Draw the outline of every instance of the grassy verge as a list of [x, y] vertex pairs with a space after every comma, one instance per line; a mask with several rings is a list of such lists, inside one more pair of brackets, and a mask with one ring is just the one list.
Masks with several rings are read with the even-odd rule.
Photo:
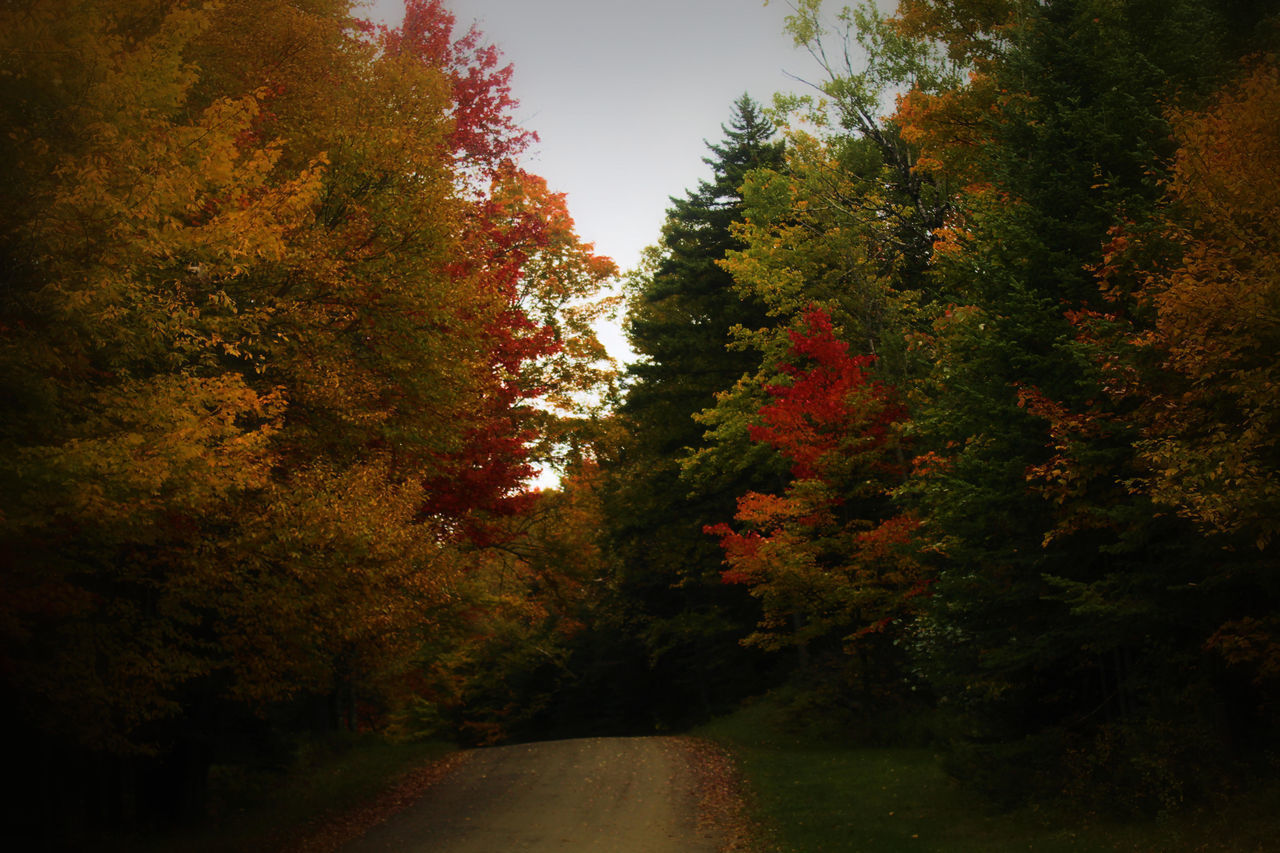
[[435, 742], [396, 744], [374, 734], [337, 738], [300, 747], [293, 765], [285, 769], [253, 769], [236, 766], [215, 766], [210, 774], [209, 817], [198, 825], [162, 835], [116, 839], [105, 847], [143, 852], [180, 850], [201, 853], [205, 851], [272, 851], [297, 840], [322, 819], [365, 806], [404, 774], [454, 750], [451, 744]]
[[791, 853], [883, 853], [918, 850], [922, 853], [997, 853], [1027, 850], [1068, 853], [1095, 851], [1146, 851], [1168, 853], [1187, 851], [1261, 851], [1272, 849], [1280, 835], [1280, 788], [1241, 793], [1220, 808], [1155, 820], [1119, 824], [1048, 809], [1030, 809], [998, 814], [943, 773], [936, 755], [929, 749], [851, 747], [788, 732], [780, 710], [764, 699], [703, 728], [696, 733], [725, 745], [735, 756], [750, 789], [753, 811], [768, 833], [763, 849]]

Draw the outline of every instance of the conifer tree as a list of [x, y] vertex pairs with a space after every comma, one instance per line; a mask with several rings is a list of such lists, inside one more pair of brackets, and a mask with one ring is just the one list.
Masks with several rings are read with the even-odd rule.
[[631, 381], [623, 411], [645, 420], [648, 409], [668, 409], [672, 417], [665, 420], [665, 429], [655, 431], [653, 422], [637, 434], [656, 440], [655, 449], [679, 452], [700, 443], [701, 429], [691, 416], [714, 402], [714, 393], [731, 385], [745, 371], [752, 367], [753, 355], [726, 351], [733, 325], [758, 325], [764, 316], [758, 303], [742, 301], [733, 291], [733, 277], [719, 265], [729, 250], [741, 248], [730, 227], [741, 216], [741, 187], [749, 170], [781, 164], [781, 144], [769, 141], [774, 130], [751, 99], [743, 95], [734, 105], [735, 113], [722, 142], [708, 146], [714, 156], [703, 158], [715, 173], [683, 198], [673, 198], [652, 273], [636, 280], [628, 326], [630, 341], [643, 360], [629, 367]]
[[781, 166], [782, 148], [757, 104], [745, 95], [737, 100], [722, 142], [709, 145], [712, 177], [671, 204], [660, 245], [651, 250], [646, 266], [633, 276], [628, 333], [641, 360], [628, 367], [628, 385], [620, 413], [626, 435], [609, 459], [612, 545], [620, 560], [619, 588], [630, 603], [626, 634], [636, 641], [630, 654], [643, 655], [665, 688], [659, 693], [674, 715], [689, 707], [706, 709], [750, 679], [747, 659], [736, 643], [755, 620], [732, 610], [749, 604], [739, 591], [726, 590], [717, 583], [721, 557], [714, 540], [701, 529], [731, 513], [735, 496], [754, 484], [738, 482], [744, 474], [724, 471], [694, 487], [681, 478], [681, 461], [703, 445], [704, 428], [693, 416], [714, 405], [715, 395], [754, 368], [758, 355], [729, 349], [733, 327], [763, 324], [763, 306], [734, 292], [732, 276], [719, 265], [729, 251], [740, 247], [730, 226], [741, 217], [741, 186], [751, 169]]
[[[915, 437], [943, 461], [918, 474], [898, 495], [926, 521], [939, 553], [928, 622], [920, 632], [920, 650], [937, 692], [968, 722], [969, 758], [954, 763], [1000, 798], [1075, 789], [1103, 799], [1111, 779], [1126, 779], [1122, 807], [1155, 808], [1183, 797], [1187, 780], [1208, 770], [1209, 729], [1202, 711], [1215, 688], [1194, 635], [1207, 605], [1195, 592], [1203, 584], [1204, 542], [1126, 485], [1135, 478], [1131, 431], [1116, 412], [1100, 412], [1106, 381], [1085, 360], [1072, 318], [1117, 307], [1095, 277], [1108, 235], [1127, 221], [1145, 221], [1158, 203], [1159, 177], [1172, 154], [1166, 106], [1203, 88], [1222, 60], [1221, 26], [1213, 5], [1192, 0], [1171, 5], [1136, 2], [1117, 7], [1075, 0], [1025, 9], [1000, 29], [1006, 42], [961, 91], [933, 100], [918, 116], [951, 141], [941, 151], [912, 129], [936, 162], [971, 168], [952, 220], [933, 252], [937, 286], [956, 306], [937, 319], [930, 337], [933, 367], [916, 386]], [[969, 114], [983, 145], [970, 147], [955, 130]], [[916, 93], [899, 118], [913, 124], [913, 110], [931, 100]], [[973, 107], [953, 111], [962, 98], [973, 98]], [[1136, 772], [1151, 761], [1159, 773]], [[1076, 762], [1089, 753], [1092, 768]]]

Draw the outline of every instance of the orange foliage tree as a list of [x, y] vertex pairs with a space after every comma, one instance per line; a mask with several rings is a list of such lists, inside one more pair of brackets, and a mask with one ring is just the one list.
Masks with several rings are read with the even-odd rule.
[[1202, 110], [1176, 112], [1172, 120], [1180, 145], [1166, 189], [1169, 204], [1158, 235], [1178, 249], [1180, 262], [1148, 273], [1137, 298], [1154, 314], [1154, 327], [1136, 342], [1156, 353], [1171, 382], [1144, 407], [1144, 437], [1138, 447], [1151, 472], [1143, 485], [1159, 503], [1170, 505], [1213, 531], [1244, 534], [1263, 549], [1280, 533], [1280, 408], [1276, 392], [1280, 385], [1280, 267], [1280, 189], [1268, 168], [1280, 155], [1280, 73], [1274, 59], [1257, 62]]
[[1093, 334], [1107, 334], [1111, 345], [1099, 361], [1113, 399], [1130, 411], [1126, 420], [1136, 432], [1137, 469], [1128, 482], [1129, 488], [1188, 519], [1226, 550], [1213, 583], [1240, 590], [1237, 603], [1213, 615], [1219, 623], [1206, 645], [1261, 686], [1280, 684], [1280, 621], [1275, 614], [1275, 544], [1280, 525], [1280, 411], [1276, 391], [1280, 384], [1280, 230], [1276, 215], [1280, 193], [1268, 167], [1280, 154], [1280, 68], [1272, 56], [1252, 59], [1239, 76], [1200, 108], [1173, 111], [1172, 121], [1179, 147], [1165, 186], [1165, 205], [1151, 222], [1115, 230], [1100, 272], [1105, 290], [1125, 313], [1091, 318], [1085, 328]]

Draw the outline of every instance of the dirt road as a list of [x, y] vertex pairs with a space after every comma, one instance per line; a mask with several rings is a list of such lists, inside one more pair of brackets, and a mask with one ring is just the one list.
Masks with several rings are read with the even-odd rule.
[[717, 841], [698, 828], [696, 785], [688, 754], [673, 738], [647, 737], [578, 739], [492, 748], [476, 751], [464, 764], [430, 789], [420, 801], [344, 848], [344, 853], [372, 853], [377, 850], [404, 853], [560, 853], [714, 853]]

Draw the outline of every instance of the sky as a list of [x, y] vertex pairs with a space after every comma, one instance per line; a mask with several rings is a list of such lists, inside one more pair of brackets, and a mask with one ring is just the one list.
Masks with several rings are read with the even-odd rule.
[[[734, 102], [743, 92], [766, 104], [776, 91], [802, 91], [807, 87], [789, 75], [815, 80], [814, 61], [783, 32], [787, 0], [639, 0], [445, 0], [462, 30], [474, 23], [513, 66], [513, 95], [520, 101], [516, 121], [540, 136], [522, 162], [526, 169], [545, 178], [553, 191], [564, 193], [580, 237], [626, 270], [636, 266], [643, 248], [657, 241], [671, 196], [680, 196], [710, 175], [705, 142], [720, 142]], [[402, 19], [403, 0], [375, 0], [368, 14], [393, 25]], [[615, 358], [627, 356], [616, 329], [601, 334]]]

